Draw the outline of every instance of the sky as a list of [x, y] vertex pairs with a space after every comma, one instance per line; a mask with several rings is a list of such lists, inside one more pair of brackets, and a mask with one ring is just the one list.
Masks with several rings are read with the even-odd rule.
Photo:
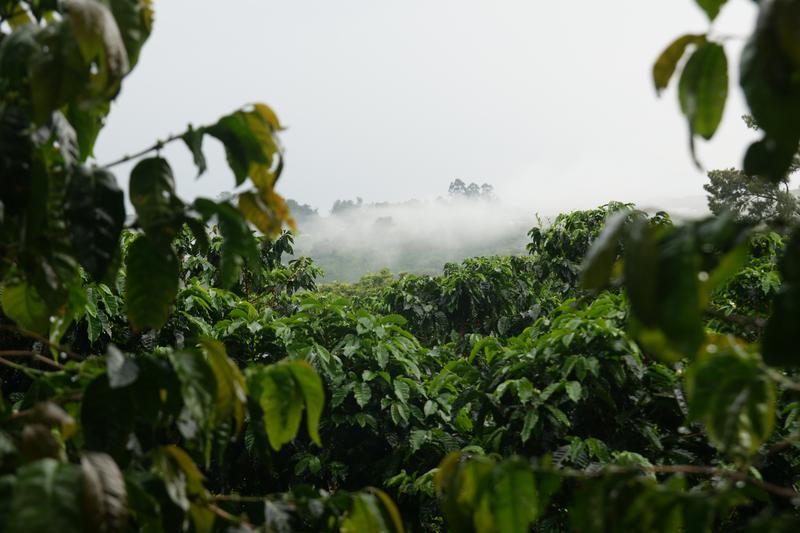
[[[452, 179], [492, 184], [501, 200], [511, 205], [540, 212], [596, 206], [611, 200], [634, 201], [645, 207], [695, 200], [703, 194], [704, 173], [694, 167], [689, 154], [686, 123], [680, 114], [674, 85], [657, 99], [650, 76], [651, 65], [663, 48], [681, 33], [707, 31], [708, 21], [693, 0], [536, 1], [524, 0], [156, 0], [154, 29], [134, 71], [126, 79], [95, 149], [98, 162], [108, 162], [185, 129], [187, 124], [204, 125], [250, 102], [266, 102], [289, 128], [280, 136], [286, 151], [286, 167], [277, 192], [327, 211], [335, 199], [361, 197], [366, 201], [399, 201], [444, 195]], [[198, 180], [186, 147], [178, 142], [163, 151], [173, 165], [181, 198], [215, 197], [235, 185], [220, 145], [210, 137], [205, 143], [210, 169]], [[717, 136], [709, 143], [701, 142], [697, 151], [707, 169], [739, 166], [747, 142], [754, 137], [739, 118], [746, 111], [734, 71], [725, 116]], [[725, 46], [733, 68], [756, 15], [752, 1], [729, 1], [714, 25], [715, 34], [731, 36]], [[130, 166], [117, 167], [118, 178], [126, 184]]]

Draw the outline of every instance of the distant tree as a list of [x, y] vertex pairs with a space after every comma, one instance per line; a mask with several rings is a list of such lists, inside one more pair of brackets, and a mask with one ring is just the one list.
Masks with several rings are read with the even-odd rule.
[[712, 170], [708, 174], [710, 182], [704, 185], [707, 195], [709, 208], [716, 216], [724, 211], [731, 211], [740, 219], [755, 222], [766, 220], [791, 220], [800, 217], [800, 203], [795, 195], [789, 189], [788, 178], [778, 183], [774, 183], [752, 177], [737, 169]]
[[333, 205], [331, 209], [331, 215], [335, 215], [344, 213], [353, 209], [360, 208], [363, 204], [363, 200], [361, 197], [357, 197], [356, 201], [350, 200], [336, 200]]
[[294, 218], [299, 222], [311, 219], [319, 216], [317, 209], [308, 204], [301, 204], [295, 200], [291, 199], [286, 200], [287, 205]]
[[451, 196], [456, 197], [462, 197], [466, 196], [467, 188], [465, 183], [459, 179], [455, 179], [450, 185], [448, 191]]
[[474, 182], [469, 183], [469, 186], [463, 181], [459, 179], [455, 179], [449, 186], [448, 191], [451, 198], [458, 199], [471, 199], [490, 200], [494, 198], [493, 193], [493, 186], [487, 183], [480, 185]]

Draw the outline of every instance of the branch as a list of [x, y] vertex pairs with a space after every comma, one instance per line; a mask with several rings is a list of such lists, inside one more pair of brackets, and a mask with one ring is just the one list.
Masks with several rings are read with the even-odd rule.
[[183, 133], [169, 136], [168, 138], [162, 141], [160, 140], [151, 146], [133, 154], [124, 156], [114, 161], [100, 166], [105, 169], [108, 169], [117, 165], [125, 163], [141, 157], [153, 151], [159, 151], [166, 145], [174, 141], [181, 139], [186, 132]]
[[64, 370], [65, 367], [56, 361], [43, 356], [40, 354], [32, 351], [22, 350], [4, 350], [0, 352], [0, 356], [5, 357], [28, 357], [36, 361], [46, 364], [59, 370]]
[[214, 514], [221, 518], [234, 523], [243, 525], [255, 531], [255, 526], [244, 519], [236, 516], [228, 512], [223, 509], [212, 503], [207, 503], [206, 505], [209, 510]]
[[73, 352], [68, 348], [52, 341], [45, 337], [36, 333], [14, 325], [0, 324], [0, 329], [15, 332], [19, 334], [36, 340], [56, 349], [60, 352], [77, 361], [82, 361], [83, 357]]
[[6, 366], [24, 373], [32, 378], [36, 376], [40, 376], [46, 374], [44, 371], [36, 369], [31, 368], [27, 366], [12, 362], [0, 356], [0, 365]]

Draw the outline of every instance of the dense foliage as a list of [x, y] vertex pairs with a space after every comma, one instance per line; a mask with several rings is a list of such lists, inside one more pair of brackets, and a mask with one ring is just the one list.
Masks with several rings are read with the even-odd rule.
[[[278, 119], [260, 103], [144, 149], [131, 175], [129, 188], [136, 218], [126, 228], [125, 205], [110, 166], [92, 165], [90, 151], [107, 111], [149, 32], [153, 14], [147, 0], [10, 1], [0, 2], [0, 171], [0, 288], [0, 531], [80, 531], [459, 531], [797, 531], [800, 469], [796, 332], [800, 329], [800, 230], [789, 225], [770, 227], [724, 214], [675, 226], [664, 213], [649, 215], [621, 203], [564, 215], [529, 232], [528, 257], [480, 257], [447, 266], [441, 276], [375, 276], [358, 287], [316, 287], [320, 271], [308, 258], [282, 259], [293, 252], [292, 234], [279, 232], [289, 213], [273, 189], [282, 165]], [[800, 137], [797, 41], [800, 3], [790, 0], [760, 1], [761, 18], [744, 55], [742, 78], [745, 95], [765, 138], [751, 147], [743, 164], [748, 175], [784, 180]], [[679, 96], [693, 135], [713, 136], [727, 89], [725, 50], [709, 36], [690, 35], [673, 44], [655, 66], [656, 87], [664, 88], [688, 46], [695, 48], [682, 69]], [[252, 183], [236, 203], [199, 199], [188, 205], [177, 197], [168, 161], [148, 154], [177, 139], [185, 141], [202, 173], [205, 136], [222, 141], [237, 184]], [[697, 1], [713, 21], [725, 1]]]

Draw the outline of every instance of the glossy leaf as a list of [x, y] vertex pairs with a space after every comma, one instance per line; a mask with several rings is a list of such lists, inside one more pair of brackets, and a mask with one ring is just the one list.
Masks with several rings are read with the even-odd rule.
[[696, 0], [697, 4], [702, 8], [708, 17], [710, 21], [714, 21], [727, 0]]
[[118, 251], [119, 239], [125, 220], [125, 212], [124, 197], [113, 174], [105, 169], [79, 167], [71, 177], [67, 192], [67, 216], [70, 226], [72, 244], [81, 265], [93, 279], [99, 280], [104, 278]]
[[81, 510], [82, 477], [80, 468], [71, 464], [59, 462], [53, 459], [43, 459], [23, 466], [19, 469], [7, 520], [7, 532], [12, 533], [51, 533], [56, 525], [59, 532], [70, 533], [79, 533], [84, 531]]
[[745, 348], [729, 341], [712, 339], [702, 356], [687, 369], [685, 380], [690, 416], [695, 420], [703, 421], [711, 442], [724, 451], [739, 458], [751, 455], [769, 438], [775, 423], [776, 397], [775, 388], [770, 378], [760, 370], [756, 356], [746, 352]]
[[175, 194], [175, 183], [171, 168], [165, 159], [157, 157], [140, 160], [131, 172], [129, 190], [130, 200], [136, 211], [139, 224], [151, 238], [160, 240], [166, 243], [172, 240], [182, 225], [183, 205]]
[[127, 253], [126, 264], [127, 271], [126, 286], [127, 314], [134, 329], [158, 329], [168, 320], [171, 307], [178, 290], [179, 262], [171, 246], [156, 243], [149, 237], [144, 235], [138, 237], [130, 246]]
[[101, 533], [120, 533], [127, 530], [128, 510], [127, 493], [124, 479], [121, 471], [110, 456], [100, 453], [86, 453], [81, 458], [81, 466], [83, 481], [83, 514], [89, 531]]
[[706, 139], [710, 139], [716, 131], [722, 118], [728, 93], [728, 66], [724, 48], [716, 43], [706, 42], [698, 47], [689, 58], [683, 70], [679, 85], [679, 98], [682, 111], [688, 120], [691, 134], [700, 136]]
[[20, 282], [3, 287], [0, 297], [4, 314], [16, 322], [19, 327], [41, 334], [46, 334], [50, 325], [49, 320], [50, 314], [44, 301], [33, 286], [25, 282]]
[[706, 40], [705, 35], [699, 34], [687, 34], [678, 38], [669, 45], [659, 56], [653, 66], [652, 75], [657, 94], [667, 87], [676, 69], [679, 62], [690, 45], [702, 45]]

